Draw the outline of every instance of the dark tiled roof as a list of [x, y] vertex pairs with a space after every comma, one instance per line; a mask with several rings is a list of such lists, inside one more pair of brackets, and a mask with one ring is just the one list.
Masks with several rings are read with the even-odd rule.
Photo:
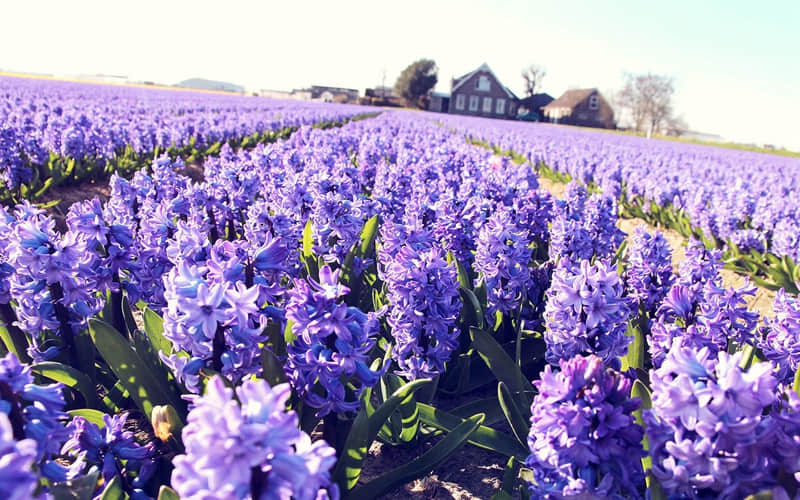
[[553, 97], [546, 93], [539, 93], [529, 97], [527, 97], [521, 100], [520, 105], [525, 107], [530, 110], [535, 111], [549, 104], [554, 101]]
[[596, 87], [587, 89], [574, 89], [568, 90], [557, 99], [546, 105], [545, 108], [567, 108], [572, 109], [581, 102], [585, 100], [588, 96], [597, 91]]

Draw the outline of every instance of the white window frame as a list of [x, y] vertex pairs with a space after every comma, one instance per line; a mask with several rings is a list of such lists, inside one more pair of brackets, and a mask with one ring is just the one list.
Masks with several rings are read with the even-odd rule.
[[593, 94], [595, 95], [590, 96], [589, 105], [589, 109], [594, 110], [598, 109], [599, 105], [599, 98], [597, 94]]
[[482, 112], [487, 113], [491, 113], [492, 109], [492, 98], [487, 96], [483, 98], [482, 108]]
[[505, 99], [501, 98], [497, 98], [495, 108], [495, 113], [501, 115], [505, 113]]
[[457, 94], [456, 96], [456, 100], [455, 104], [456, 110], [464, 110], [465, 106], [465, 95], [463, 94]]
[[479, 97], [475, 95], [470, 95], [469, 98], [469, 111], [476, 111], [478, 110], [479, 102]]
[[476, 90], [485, 91], [491, 91], [491, 80], [485, 75], [480, 75], [476, 80]]

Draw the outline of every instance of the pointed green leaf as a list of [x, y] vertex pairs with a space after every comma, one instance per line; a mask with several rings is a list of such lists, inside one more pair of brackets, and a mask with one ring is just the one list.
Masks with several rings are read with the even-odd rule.
[[154, 406], [170, 404], [177, 409], [185, 408], [184, 402], [170, 394], [164, 387], [163, 381], [159, 380], [147, 367], [145, 363], [131, 347], [129, 342], [112, 327], [103, 321], [92, 318], [89, 322], [89, 331], [95, 346], [124, 387], [145, 415], [149, 417]]
[[462, 302], [462, 306], [461, 317], [463, 324], [469, 327], [474, 326], [481, 329], [485, 329], [484, 318], [484, 312], [477, 298], [472, 290], [471, 290], [460, 285], [459, 290]]
[[498, 380], [504, 382], [513, 395], [521, 394], [524, 406], [529, 407], [532, 396], [535, 392], [533, 387], [514, 361], [494, 338], [488, 332], [472, 327], [470, 333], [474, 347], [480, 356]]
[[124, 500], [127, 496], [123, 489], [122, 485], [122, 481], [120, 476], [115, 476], [107, 485], [100, 500]]
[[529, 429], [529, 410], [527, 418], [523, 411], [517, 403], [505, 384], [499, 381], [497, 390], [498, 396], [498, 400], [502, 410], [511, 428], [514, 435], [522, 446], [526, 446]]
[[375, 215], [366, 221], [360, 235], [360, 239], [359, 256], [363, 258], [374, 254], [374, 250], [379, 224], [379, 215]]
[[144, 313], [143, 315], [145, 332], [151, 344], [157, 352], [162, 352], [166, 355], [171, 355], [173, 348], [172, 344], [163, 334], [164, 329], [162, 317], [148, 307], [144, 309]]
[[95, 387], [91, 380], [85, 374], [70, 366], [57, 362], [48, 362], [36, 363], [30, 367], [32, 371], [42, 376], [63, 384], [77, 391], [83, 398], [86, 405], [92, 407], [98, 407], [97, 395]]
[[164, 485], [162, 485], [159, 491], [158, 495], [157, 500], [180, 500], [179, 496], [176, 491], [169, 487]]
[[88, 421], [96, 425], [102, 430], [105, 426], [105, 422], [103, 416], [107, 414], [99, 410], [89, 409], [78, 409], [66, 411], [72, 417], [83, 417]]
[[122, 309], [123, 319], [129, 332], [137, 331], [138, 326], [133, 315], [129, 300], [127, 295], [123, 295], [122, 300]]
[[313, 258], [314, 254], [313, 249], [313, 225], [311, 219], [309, 219], [304, 227], [302, 238], [302, 254], [305, 259]]
[[[508, 457], [514, 457], [523, 463], [530, 452], [527, 445], [523, 446], [513, 437], [490, 427], [483, 425], [468, 439], [470, 444], [499, 453]], [[418, 403], [420, 414], [420, 419], [424, 424], [445, 432], [449, 432], [465, 421], [465, 419], [423, 403]]]
[[262, 349], [262, 367], [263, 373], [262, 377], [272, 386], [286, 382], [286, 375], [283, 369], [283, 365], [274, 353], [268, 348], [266, 347]]
[[368, 448], [375, 439], [384, 423], [402, 402], [415, 392], [432, 381], [429, 379], [420, 379], [407, 383], [398, 389], [382, 404], [371, 413], [366, 404], [360, 410], [346, 439], [344, 447], [332, 476], [334, 480], [345, 491], [351, 488], [357, 483], [360, 476], [363, 460], [367, 453]]
[[[419, 421], [416, 396], [414, 392], [410, 392], [401, 402], [396, 410], [399, 414], [401, 429], [397, 437], [400, 442], [410, 442], [416, 437], [419, 427]], [[389, 386], [394, 393], [402, 388], [403, 382], [396, 374], [387, 374], [387, 378]]]
[[793, 388], [795, 392], [799, 395], [800, 395], [800, 368], [798, 368], [795, 375], [793, 384]]
[[492, 495], [491, 500], [512, 500], [513, 496], [514, 486], [516, 485], [520, 467], [519, 462], [510, 457], [506, 465], [502, 482], [501, 489], [496, 492]]
[[[17, 326], [4, 324], [0, 320], [0, 337], [8, 352], [14, 353], [21, 362], [30, 363], [31, 359], [26, 352], [29, 345], [26, 335]], [[6, 304], [0, 304], [0, 307], [6, 306]]]

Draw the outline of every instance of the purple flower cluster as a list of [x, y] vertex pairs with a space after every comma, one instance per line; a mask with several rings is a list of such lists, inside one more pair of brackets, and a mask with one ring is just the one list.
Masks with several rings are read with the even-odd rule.
[[607, 364], [617, 363], [617, 358], [626, 354], [631, 338], [626, 336], [627, 321], [631, 312], [629, 301], [623, 295], [623, 286], [615, 266], [610, 266], [601, 260], [593, 264], [585, 260], [576, 265], [563, 258], [553, 272], [552, 283], [546, 294], [547, 300], [544, 313], [546, 330], [544, 336], [547, 346], [546, 360], [553, 364], [580, 354], [596, 354]]
[[637, 300], [640, 306], [647, 312], [653, 313], [665, 296], [675, 279], [672, 268], [670, 247], [662, 233], [657, 232], [653, 235], [648, 234], [643, 226], [638, 226], [635, 232], [632, 243], [628, 250], [628, 265], [624, 274], [625, 287], [627, 295]]
[[115, 416], [103, 415], [104, 425], [103, 429], [81, 417], [75, 417], [71, 423], [72, 433], [70, 439], [63, 445], [62, 454], [73, 457], [79, 466], [87, 465], [91, 468], [99, 467], [104, 483], [103, 488], [96, 493], [100, 496], [112, 479], [116, 477], [122, 478], [125, 489], [129, 489], [134, 496], [147, 497], [142, 489], [155, 471], [154, 448], [152, 443], [142, 446], [135, 441], [133, 432], [123, 429], [128, 416], [126, 413]]
[[[292, 322], [292, 332], [296, 338], [288, 346], [288, 358], [285, 365], [285, 370], [293, 386], [311, 407], [318, 409], [317, 416], [324, 416], [331, 412], [357, 411], [360, 405], [359, 397], [365, 388], [373, 386], [379, 380], [380, 372], [371, 371], [369, 353], [375, 343], [374, 339], [379, 329], [379, 324], [373, 313], [367, 314], [358, 309], [339, 302], [350, 290], [339, 282], [340, 270], [333, 271], [326, 265], [319, 270], [319, 281], [294, 279], [294, 288], [288, 289], [287, 319]], [[354, 386], [355, 399], [348, 399], [345, 384]], [[317, 393], [316, 387], [322, 389], [322, 394]]]
[[28, 500], [34, 498], [34, 491], [38, 484], [38, 477], [31, 469], [37, 458], [37, 446], [35, 441], [27, 438], [19, 440], [15, 439], [13, 428], [8, 416], [0, 411], [0, 490], [8, 500]]
[[777, 370], [776, 375], [783, 384], [791, 384], [800, 365], [800, 300], [786, 293], [782, 288], [777, 293], [773, 305], [774, 318], [767, 320], [766, 334], [763, 339], [759, 342], [759, 346], [767, 359], [775, 365]]
[[587, 190], [573, 181], [569, 184], [563, 200], [559, 202], [559, 207], [550, 230], [550, 256], [553, 261], [566, 257], [576, 261], [590, 259], [594, 256], [601, 259], [611, 258], [624, 239], [625, 233], [616, 227], [617, 217], [617, 205], [613, 198], [599, 194], [588, 197]]
[[172, 485], [183, 500], [273, 499], [320, 500], [338, 497], [338, 489], [330, 482], [330, 471], [336, 460], [335, 451], [323, 441], [311, 442], [309, 435], [298, 429], [299, 422], [296, 413], [285, 409], [291, 390], [287, 383], [271, 387], [262, 379], [246, 379], [235, 391], [225, 387], [223, 380], [217, 376], [208, 381], [205, 396], [194, 398], [182, 436], [187, 453], [175, 457]]
[[238, 141], [250, 136], [292, 127], [330, 121], [338, 121], [354, 115], [375, 110], [367, 107], [249, 98], [241, 96], [89, 84], [2, 76], [0, 80], [0, 125], [0, 182], [13, 189], [31, 180], [33, 169], [47, 162], [51, 154], [90, 164], [102, 165], [128, 153], [148, 154], [158, 148], [162, 151], [172, 148], [183, 150], [193, 147], [206, 148], [217, 142]]
[[461, 302], [458, 287], [457, 271], [454, 263], [448, 264], [444, 258], [440, 249], [430, 246], [419, 248], [410, 242], [402, 246], [383, 262], [381, 278], [386, 284], [390, 307], [387, 318], [395, 344], [391, 355], [399, 367], [397, 373], [410, 379], [433, 377], [443, 372], [445, 365], [458, 345], [459, 331], [455, 324], [461, 308]]
[[776, 392], [778, 383], [770, 363], [757, 363], [745, 371], [740, 367], [742, 354], [714, 353], [707, 348], [682, 347], [676, 340], [659, 369], [651, 370], [652, 408], [644, 413], [653, 461], [653, 473], [668, 493], [685, 498], [740, 498], [759, 491], [777, 486], [779, 472], [793, 474], [800, 471], [800, 415], [797, 394]]
[[515, 312], [527, 298], [528, 290], [532, 284], [530, 266], [532, 252], [529, 236], [525, 231], [518, 228], [509, 211], [501, 208], [496, 211], [481, 228], [476, 246], [474, 268], [479, 274], [476, 286], [482, 282], [486, 286], [488, 294], [487, 321], [492, 325], [497, 313], [506, 314]]
[[591, 355], [559, 360], [560, 371], [555, 371], [548, 364], [534, 384], [538, 390], [531, 407], [531, 425], [528, 442], [531, 453], [525, 465], [533, 470], [534, 483], [529, 486], [535, 498], [641, 498], [638, 488], [644, 481], [641, 459], [645, 454], [641, 443], [644, 431], [634, 420], [633, 412], [640, 407], [640, 400], [630, 397], [632, 374], [618, 372], [605, 366], [601, 358]]
[[[9, 266], [14, 270], [9, 277], [9, 295], [16, 303], [17, 326], [30, 335], [31, 343], [30, 354], [35, 360], [50, 359], [57, 355], [61, 347], [72, 349], [71, 340], [75, 333], [86, 328], [87, 320], [102, 309], [103, 302], [96, 292], [102, 290], [93, 267], [97, 263], [87, 248], [87, 240], [75, 232], [69, 231], [62, 235], [56, 232], [54, 219], [25, 201], [16, 207], [14, 214], [15, 220], [5, 226], [7, 240], [5, 250]], [[61, 343], [60, 347], [49, 342], [52, 337], [47, 332], [55, 332]]]
[[198, 371], [207, 364], [232, 380], [260, 371], [260, 344], [265, 338], [263, 332], [271, 314], [280, 317], [279, 312], [269, 307], [283, 291], [279, 285], [266, 279], [265, 275], [275, 279], [274, 273], [280, 271], [285, 253], [278, 238], [254, 250], [243, 240], [232, 241], [219, 240], [212, 246], [205, 235], [181, 224], [179, 233], [168, 248], [168, 255], [176, 264], [164, 279], [164, 296], [167, 302], [164, 315], [164, 336], [173, 343], [174, 350], [179, 354], [162, 353], [162, 359], [171, 366], [177, 377], [193, 392], [199, 392]]
[[65, 425], [68, 415], [64, 412], [65, 403], [62, 384], [38, 385], [34, 383], [30, 367], [21, 363], [12, 352], [0, 359], [0, 413], [7, 415], [16, 439], [30, 438], [36, 443], [37, 461], [54, 458], [60, 452], [61, 444], [69, 437], [69, 431]]
[[695, 243], [688, 248], [686, 260], [681, 263], [681, 272], [678, 281], [672, 285], [658, 310], [650, 326], [651, 334], [648, 339], [649, 347], [654, 366], [658, 367], [676, 339], [680, 339], [681, 346], [690, 346], [697, 349], [706, 347], [713, 352], [725, 351], [730, 343], [755, 345], [758, 314], [747, 310], [745, 296], [755, 295], [755, 287], [747, 283], [738, 289], [733, 287], [726, 289], [721, 287], [719, 251], [705, 249]]
[[32, 177], [32, 172], [27, 166], [22, 153], [24, 150], [24, 135], [21, 131], [10, 126], [4, 123], [0, 128], [0, 185], [8, 189], [17, 190], [21, 184], [29, 181]]

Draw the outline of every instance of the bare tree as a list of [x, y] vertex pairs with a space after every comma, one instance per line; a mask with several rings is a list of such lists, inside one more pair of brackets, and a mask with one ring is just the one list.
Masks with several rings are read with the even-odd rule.
[[657, 75], [650, 73], [637, 75], [626, 73], [624, 86], [617, 96], [618, 103], [621, 107], [629, 112], [634, 128], [638, 131], [647, 131], [647, 138], [662, 128], [669, 120], [673, 113], [672, 100], [674, 92], [674, 78], [670, 76]]
[[542, 84], [542, 81], [546, 75], [546, 70], [541, 66], [536, 64], [532, 64], [523, 70], [522, 71], [522, 77], [525, 83], [525, 89], [526, 97], [530, 97], [537, 93], [540, 89]]

